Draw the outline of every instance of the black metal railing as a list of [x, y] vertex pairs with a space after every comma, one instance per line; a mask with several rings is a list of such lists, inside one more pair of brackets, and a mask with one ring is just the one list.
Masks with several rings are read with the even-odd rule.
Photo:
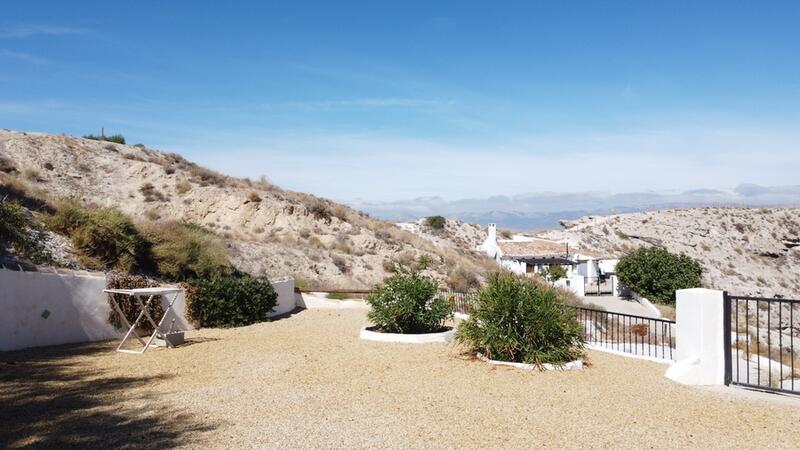
[[800, 300], [729, 295], [725, 292], [725, 342], [726, 346], [725, 371], [725, 384], [733, 384], [762, 390], [800, 394]]
[[585, 339], [588, 344], [635, 355], [670, 360], [674, 359], [675, 340], [674, 335], [675, 322], [670, 320], [612, 312], [580, 307], [574, 307], [576, 311], [576, 319], [582, 325]]

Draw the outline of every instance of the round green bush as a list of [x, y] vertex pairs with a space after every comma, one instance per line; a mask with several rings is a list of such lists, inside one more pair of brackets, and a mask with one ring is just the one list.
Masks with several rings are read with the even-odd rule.
[[444, 228], [446, 223], [446, 219], [442, 216], [431, 216], [426, 218], [426, 224], [431, 228], [436, 230], [440, 230]]
[[277, 294], [268, 280], [254, 277], [244, 273], [238, 273], [231, 275], [225, 275], [210, 279], [195, 279], [188, 283], [187, 292], [188, 314], [194, 320], [199, 322], [201, 326], [214, 327], [233, 327], [249, 325], [255, 323], [265, 321], [276, 304]]
[[702, 268], [699, 262], [684, 254], [679, 255], [671, 253], [663, 247], [642, 247], [622, 257], [616, 266], [616, 273], [621, 284], [642, 296], [657, 303], [670, 304], [675, 304], [675, 292], [680, 289], [700, 287], [702, 282], [701, 278]]
[[584, 341], [581, 326], [575, 319], [574, 309], [564, 303], [562, 292], [540, 281], [508, 273], [492, 274], [486, 286], [478, 292], [477, 299], [470, 311], [469, 319], [461, 323], [455, 335], [456, 341], [466, 346], [473, 352], [478, 352], [491, 359], [503, 361], [538, 365], [549, 364], [559, 366], [582, 357]]
[[372, 307], [367, 318], [381, 331], [392, 333], [415, 334], [437, 332], [445, 330], [445, 321], [452, 316], [452, 307], [446, 299], [438, 296], [438, 284], [431, 279], [415, 273], [409, 274], [396, 274], [386, 279], [383, 284], [376, 287], [375, 291], [368, 296], [366, 302]]

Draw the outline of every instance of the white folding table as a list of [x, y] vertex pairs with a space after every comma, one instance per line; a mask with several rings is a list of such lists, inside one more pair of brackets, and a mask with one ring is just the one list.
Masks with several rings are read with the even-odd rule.
[[[112, 306], [118, 314], [123, 325], [129, 328], [116, 350], [125, 353], [143, 354], [151, 345], [156, 337], [162, 338], [168, 347], [174, 347], [161, 330], [161, 326], [169, 314], [179, 294], [183, 292], [182, 288], [160, 287], [154, 288], [124, 289], [106, 289], [102, 292], [108, 293]], [[127, 295], [133, 298], [138, 304], [141, 310], [138, 316], [132, 324], [127, 319], [118, 304], [113, 294]], [[161, 296], [166, 300], [166, 307], [162, 316], [157, 324], [148, 311], [148, 308], [153, 301]], [[143, 319], [147, 320], [153, 328], [153, 332], [146, 341], [137, 334], [135, 329]], [[132, 334], [144, 347], [140, 350], [133, 350], [123, 349], [122, 347]], [[146, 302], [141, 300], [146, 297]]]

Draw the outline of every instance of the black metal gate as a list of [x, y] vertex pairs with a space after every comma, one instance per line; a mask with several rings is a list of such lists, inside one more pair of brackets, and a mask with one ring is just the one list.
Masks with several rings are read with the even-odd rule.
[[787, 393], [800, 394], [800, 300], [739, 296], [729, 295], [726, 291], [724, 300], [725, 383], [768, 391]]

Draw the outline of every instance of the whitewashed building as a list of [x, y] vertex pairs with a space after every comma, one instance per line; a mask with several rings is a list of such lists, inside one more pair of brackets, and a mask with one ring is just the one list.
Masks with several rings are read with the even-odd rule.
[[581, 296], [588, 294], [609, 295], [620, 295], [620, 288], [614, 273], [617, 259], [602, 258], [597, 253], [571, 248], [568, 243], [529, 237], [516, 236], [510, 239], [498, 239], [496, 224], [490, 223], [488, 226], [487, 239], [477, 248], [492, 258], [502, 267], [514, 273], [526, 275], [540, 274], [545, 270], [557, 265], [565, 269], [567, 277], [559, 280], [555, 284], [569, 289]]

